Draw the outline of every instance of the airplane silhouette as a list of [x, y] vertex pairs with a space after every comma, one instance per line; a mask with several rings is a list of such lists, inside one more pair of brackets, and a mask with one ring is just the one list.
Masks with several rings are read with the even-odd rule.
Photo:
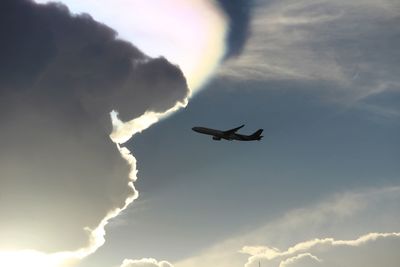
[[260, 129], [250, 135], [244, 135], [236, 133], [239, 129], [240, 129], [245, 126], [243, 125], [240, 126], [229, 130], [223, 131], [217, 130], [204, 127], [193, 127], [192, 130], [199, 133], [213, 136], [212, 139], [214, 140], [218, 140], [218, 141], [222, 139], [228, 140], [249, 141], [261, 140], [263, 136], [260, 136], [264, 129]]

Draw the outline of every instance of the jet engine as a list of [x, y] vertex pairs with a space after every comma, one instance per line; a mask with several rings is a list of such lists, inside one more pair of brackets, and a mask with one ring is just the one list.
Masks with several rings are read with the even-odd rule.
[[219, 140], [217, 141], [221, 140], [221, 138], [216, 136], [213, 136], [212, 139], [215, 140]]

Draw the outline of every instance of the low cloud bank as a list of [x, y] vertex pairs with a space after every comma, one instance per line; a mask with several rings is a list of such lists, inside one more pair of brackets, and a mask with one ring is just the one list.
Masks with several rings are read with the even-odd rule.
[[286, 267], [317, 266], [331, 267], [338, 266], [372, 266], [397, 266], [400, 258], [396, 250], [400, 244], [400, 233], [369, 233], [352, 240], [337, 240], [333, 238], [319, 238], [302, 242], [290, 247], [285, 251], [281, 251], [276, 248], [247, 246], [242, 248], [241, 253], [250, 254], [251, 256], [245, 266], [246, 267], [256, 266], [260, 263], [264, 266]]
[[[246, 264], [250, 267], [258, 267], [259, 261], [262, 267], [272, 266], [277, 267], [289, 266], [295, 262], [305, 264], [296, 266], [325, 266], [329, 267], [338, 266], [333, 264], [336, 254], [339, 259], [339, 266], [381, 266], [387, 260], [388, 266], [396, 267], [392, 263], [399, 262], [397, 250], [400, 244], [399, 227], [400, 212], [398, 208], [400, 197], [400, 187], [384, 187], [345, 192], [327, 197], [316, 204], [289, 211], [283, 215], [269, 220], [266, 224], [247, 233], [232, 237], [224, 241], [215, 244], [197, 255], [173, 263], [177, 267], [193, 267], [217, 265], [223, 267], [240, 267]], [[361, 264], [361, 259], [375, 264], [367, 265]]]

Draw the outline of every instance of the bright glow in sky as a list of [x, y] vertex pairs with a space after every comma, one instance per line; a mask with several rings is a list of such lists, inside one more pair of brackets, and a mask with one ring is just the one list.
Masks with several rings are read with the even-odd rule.
[[[183, 0], [116, 0], [112, 1], [102, 0], [62, 0], [61, 2], [67, 5], [73, 13], [88, 13], [96, 20], [106, 24], [117, 31], [120, 38], [129, 41], [150, 56], [154, 57], [163, 56], [173, 63], [178, 64], [185, 75], [190, 89], [194, 91], [198, 90], [213, 72], [224, 55], [225, 51], [225, 37], [227, 29], [227, 20], [224, 14], [213, 0], [193, 0], [189, 1]], [[51, 1], [45, 0], [35, 0], [39, 3], [46, 3]]]

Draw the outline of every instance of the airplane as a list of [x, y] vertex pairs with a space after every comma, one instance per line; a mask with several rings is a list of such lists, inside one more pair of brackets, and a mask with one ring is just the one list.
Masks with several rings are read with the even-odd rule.
[[251, 141], [258, 140], [258, 141], [262, 139], [261, 133], [263, 132], [263, 129], [260, 129], [250, 135], [244, 135], [236, 133], [239, 129], [240, 129], [245, 126], [243, 125], [240, 126], [229, 130], [223, 131], [217, 130], [204, 127], [193, 127], [192, 130], [199, 133], [210, 135], [212, 135], [212, 139], [218, 141], [222, 139], [229, 140], [229, 141], [233, 140], [244, 141]]

